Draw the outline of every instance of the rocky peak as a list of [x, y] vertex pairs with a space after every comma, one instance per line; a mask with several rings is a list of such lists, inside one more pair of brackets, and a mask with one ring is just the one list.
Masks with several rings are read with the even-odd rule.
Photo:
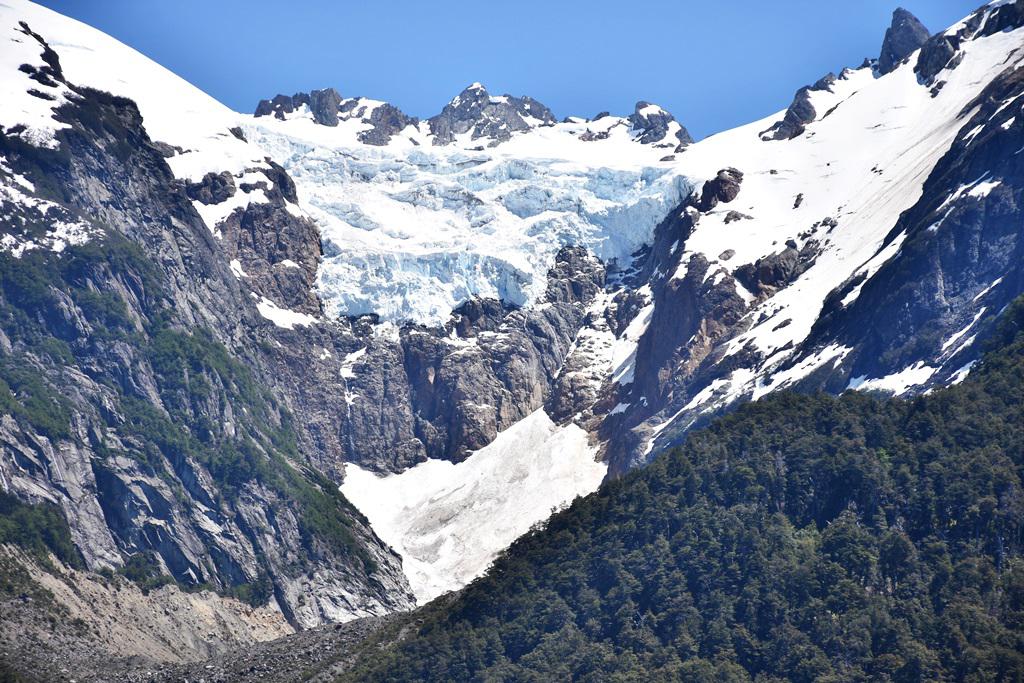
[[738, 169], [730, 167], [718, 171], [716, 177], [705, 182], [700, 193], [700, 197], [693, 205], [698, 211], [705, 213], [715, 208], [720, 202], [728, 203], [734, 200], [739, 194], [744, 174]]
[[489, 138], [492, 146], [511, 138], [512, 133], [529, 130], [541, 125], [552, 125], [557, 122], [552, 113], [545, 105], [530, 97], [514, 97], [510, 95], [491, 96], [483, 85], [477, 82], [470, 85], [448, 103], [441, 112], [428, 121], [436, 145], [446, 145], [454, 141], [455, 136], [471, 132], [472, 139]]
[[693, 140], [686, 128], [676, 122], [674, 116], [659, 106], [645, 101], [638, 101], [635, 106], [634, 113], [627, 118], [633, 129], [641, 132], [637, 140], [643, 144], [652, 144], [675, 145], [681, 147], [691, 144]]
[[466, 114], [479, 114], [489, 101], [489, 94], [485, 87], [479, 82], [476, 82], [466, 87], [460, 94], [453, 98], [445, 108], [446, 110], [451, 109], [451, 111]]
[[338, 125], [338, 108], [342, 101], [340, 94], [333, 87], [321, 90], [313, 90], [310, 94], [310, 108], [315, 121], [321, 125], [332, 126]]
[[388, 103], [383, 103], [372, 108], [367, 117], [363, 121], [372, 124], [372, 128], [360, 132], [358, 136], [360, 140], [366, 144], [382, 146], [388, 144], [392, 136], [396, 135], [410, 125], [414, 126], [418, 124], [418, 119], [407, 115], [395, 106]]
[[903, 60], [926, 43], [930, 37], [930, 33], [924, 25], [910, 12], [902, 8], [897, 8], [893, 13], [891, 25], [886, 31], [877, 63], [879, 73], [886, 74], [892, 71]]

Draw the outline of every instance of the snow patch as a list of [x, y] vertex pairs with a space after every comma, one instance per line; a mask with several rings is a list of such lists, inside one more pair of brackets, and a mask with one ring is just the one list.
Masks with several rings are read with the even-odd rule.
[[628, 385], [633, 383], [637, 348], [639, 340], [649, 327], [654, 311], [654, 303], [652, 302], [643, 307], [625, 329], [620, 337], [613, 342], [611, 354], [612, 380], [622, 386]]
[[988, 308], [983, 306], [966, 326], [957, 332], [942, 344], [942, 351], [944, 352], [960, 340], [978, 321], [983, 315]]
[[982, 198], [988, 195], [992, 190], [1000, 185], [1002, 181], [985, 181], [978, 184], [968, 190], [966, 195], [977, 198]]
[[976, 302], [985, 296], [989, 292], [997, 286], [1003, 281], [1003, 277], [999, 277], [986, 287], [974, 297], [972, 301]]
[[903, 394], [913, 387], [923, 384], [936, 372], [938, 368], [930, 367], [920, 361], [896, 373], [881, 378], [869, 379], [864, 376], [852, 378], [846, 389], [861, 391], [885, 391], [897, 396]]
[[596, 449], [589, 444], [587, 434], [576, 425], [559, 426], [554, 424], [543, 410], [538, 410], [499, 434], [495, 440], [459, 464], [441, 460], [428, 460], [400, 474], [380, 476], [349, 462], [341, 492], [368, 518], [375, 533], [403, 557], [403, 567], [420, 605], [448, 591], [457, 590], [484, 573], [496, 556], [517, 538], [554, 511], [597, 489], [605, 474], [607, 466], [595, 460]]
[[977, 361], [972, 360], [954, 372], [949, 381], [950, 385], [956, 385], [962, 383], [976, 364]]
[[354, 367], [366, 353], [367, 349], [364, 347], [356, 351], [347, 354], [342, 363], [340, 371], [340, 377], [347, 379], [351, 379], [355, 377]]
[[290, 330], [298, 326], [308, 326], [317, 322], [315, 317], [302, 313], [279, 307], [276, 303], [265, 297], [261, 297], [257, 304], [257, 308], [260, 314], [265, 318], [269, 320], [279, 327]]

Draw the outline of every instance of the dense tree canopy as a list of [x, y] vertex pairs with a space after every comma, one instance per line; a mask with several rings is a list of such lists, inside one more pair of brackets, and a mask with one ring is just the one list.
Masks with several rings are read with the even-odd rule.
[[388, 646], [409, 623], [402, 622], [364, 646], [350, 680], [606, 681], [610, 680], [819, 681], [1024, 680], [1024, 410], [1024, 300], [1007, 310], [991, 351], [963, 384], [906, 401], [852, 393], [840, 397], [779, 394], [745, 406], [701, 431], [645, 469], [608, 484], [514, 544], [489, 572], [455, 599], [440, 600], [417, 614], [415, 632]]

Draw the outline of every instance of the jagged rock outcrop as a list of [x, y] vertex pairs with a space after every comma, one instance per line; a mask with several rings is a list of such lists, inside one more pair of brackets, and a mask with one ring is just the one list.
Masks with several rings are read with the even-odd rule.
[[270, 116], [283, 120], [304, 105], [309, 107], [310, 115], [317, 124], [333, 127], [337, 127], [341, 121], [357, 120], [363, 123], [370, 124], [370, 128], [360, 131], [356, 137], [365, 144], [380, 146], [387, 145], [393, 137], [409, 126], [416, 126], [419, 120], [408, 115], [389, 103], [368, 100], [360, 97], [344, 98], [333, 87], [290, 96], [278, 95], [270, 100], [261, 100], [255, 111], [255, 117]]
[[698, 211], [705, 213], [715, 208], [720, 202], [728, 203], [734, 200], [739, 194], [743, 178], [743, 174], [740, 170], [733, 168], [719, 170], [716, 177], [705, 182], [702, 186], [699, 197], [692, 203]]
[[818, 114], [811, 100], [811, 92], [829, 90], [836, 79], [836, 75], [830, 72], [812, 85], [801, 88], [794, 97], [783, 118], [761, 134], [762, 140], [787, 140], [799, 136], [804, 132], [806, 125], [812, 122], [817, 118]]
[[789, 242], [782, 251], [763, 257], [752, 263], [742, 265], [733, 272], [734, 277], [749, 291], [757, 296], [768, 296], [796, 280], [813, 262], [818, 253], [818, 243], [814, 240], [808, 240], [799, 250], [795, 242]]
[[[925, 83], [932, 85], [937, 74], [942, 70], [948, 68], [956, 68], [962, 55], [960, 51], [964, 42], [979, 37], [990, 36], [1000, 32], [1021, 27], [1024, 23], [1024, 1], [1014, 0], [994, 7], [990, 13], [977, 12], [971, 15], [951, 29], [933, 36], [922, 46], [914, 69]], [[942, 84], [934, 84], [940, 88]]]
[[339, 110], [343, 100], [339, 92], [332, 87], [320, 90], [314, 90], [308, 93], [297, 93], [291, 96], [279, 94], [270, 100], [260, 100], [255, 111], [255, 117], [272, 115], [279, 119], [285, 120], [287, 114], [292, 114], [304, 105], [308, 107], [316, 123], [327, 126], [337, 126]]
[[241, 184], [239, 189], [246, 194], [258, 193], [269, 201], [248, 203], [236, 209], [217, 226], [226, 256], [238, 266], [236, 274], [253, 293], [289, 310], [315, 315], [321, 313], [321, 305], [312, 288], [321, 255], [318, 231], [310, 219], [294, 215], [297, 200], [295, 186], [283, 168], [268, 160], [268, 166], [255, 170], [265, 178]]
[[191, 183], [186, 186], [186, 193], [189, 198], [207, 205], [217, 204], [226, 201], [236, 193], [234, 178], [231, 173], [226, 171], [218, 174], [212, 172], [205, 175], [202, 180], [196, 183]]
[[256, 108], [255, 113], [255, 117], [267, 116], [272, 115], [279, 119], [285, 119], [287, 114], [291, 114], [303, 105], [308, 106], [310, 102], [309, 93], [297, 93], [291, 96], [279, 94], [269, 100], [260, 100]]
[[368, 117], [363, 120], [372, 125], [371, 129], [360, 132], [358, 136], [360, 141], [366, 144], [381, 146], [388, 144], [392, 137], [396, 135], [409, 126], [417, 126], [418, 120], [414, 117], [408, 116], [396, 107], [387, 102], [373, 108]]
[[441, 113], [427, 120], [434, 137], [433, 145], [446, 145], [454, 141], [455, 136], [470, 133], [473, 140], [485, 138], [493, 145], [508, 140], [514, 132], [525, 131], [540, 125], [552, 125], [557, 121], [548, 108], [531, 97], [491, 96], [481, 84], [475, 83], [465, 89], [442, 109]]
[[877, 68], [880, 74], [890, 73], [897, 65], [925, 44], [931, 35], [927, 29], [913, 14], [902, 8], [897, 8], [893, 13], [891, 24], [886, 31], [877, 63]]
[[338, 116], [339, 106], [343, 100], [340, 95], [333, 87], [321, 90], [314, 90], [309, 93], [309, 106], [315, 122], [321, 125], [332, 126], [338, 126]]

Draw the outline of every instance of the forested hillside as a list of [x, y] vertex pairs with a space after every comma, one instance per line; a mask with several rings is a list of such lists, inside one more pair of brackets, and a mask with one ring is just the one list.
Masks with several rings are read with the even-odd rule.
[[1024, 676], [1024, 499], [1022, 488], [1024, 432], [1024, 298], [1005, 311], [990, 351], [962, 384], [911, 400], [891, 400], [850, 392], [839, 397], [780, 394], [746, 406], [689, 437], [684, 446], [582, 500], [515, 544], [491, 570], [454, 601], [438, 601], [421, 613], [418, 630], [393, 647], [384, 644], [399, 636], [400, 623], [368, 644], [347, 680], [617, 680], [818, 681], [1021, 680]]

